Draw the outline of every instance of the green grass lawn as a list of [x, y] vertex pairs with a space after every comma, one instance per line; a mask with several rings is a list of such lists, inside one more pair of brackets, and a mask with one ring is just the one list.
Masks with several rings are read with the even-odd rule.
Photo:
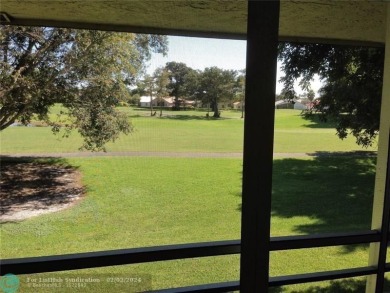
[[[242, 113], [235, 111], [222, 111], [222, 119], [206, 119], [204, 112], [194, 111], [164, 111], [162, 117], [150, 117], [148, 111], [143, 109], [120, 108], [127, 112], [135, 128], [134, 132], [127, 136], [123, 135], [116, 142], [107, 144], [107, 151], [123, 152], [127, 151], [174, 152], [242, 152], [243, 134], [243, 121], [240, 117]], [[376, 146], [367, 149], [357, 146], [353, 136], [341, 141], [336, 135], [333, 125], [305, 119], [300, 115], [301, 111], [297, 110], [276, 110], [274, 151], [278, 153], [310, 153], [318, 151], [342, 151], [375, 150]], [[53, 135], [49, 127], [11, 127], [1, 132], [1, 154], [23, 153], [72, 152], [77, 152], [82, 143], [80, 136], [75, 132], [68, 138], [64, 138], [60, 135]], [[259, 139], [261, 139], [261, 129], [259, 129]], [[60, 110], [55, 107], [55, 112]]]
[[[146, 157], [92, 157], [61, 159], [57, 161], [80, 169], [87, 192], [84, 199], [70, 209], [18, 222], [1, 224], [1, 258], [36, 256], [195, 242], [240, 239], [242, 159], [228, 158], [168, 158]], [[375, 172], [375, 159], [367, 157], [315, 157], [303, 159], [274, 159], [274, 168], [271, 234], [276, 236], [370, 229], [372, 201]], [[240, 112], [222, 111], [223, 119], [206, 119], [204, 113], [195, 111], [165, 112], [163, 117], [149, 117], [146, 110], [121, 108], [127, 112], [135, 127], [135, 132], [108, 146], [108, 151], [221, 152], [242, 152], [243, 123]], [[151, 284], [153, 289], [234, 280], [239, 279], [239, 255], [233, 255], [91, 269], [62, 273], [51, 273], [23, 276], [21, 292], [38, 292], [26, 285], [26, 277], [81, 276], [138, 276], [148, 280], [145, 289]], [[363, 150], [355, 144], [353, 137], [343, 141], [338, 139], [331, 125], [303, 119], [298, 110], [277, 110], [275, 124], [275, 152], [327, 152]], [[271, 253], [271, 276], [363, 266], [367, 266], [368, 250], [367, 245], [360, 245], [275, 252]], [[76, 152], [81, 144], [80, 137], [73, 135], [67, 139], [58, 139], [45, 127], [11, 127], [1, 133], [1, 154], [32, 153]], [[336, 292], [364, 292], [364, 278], [307, 284], [278, 288], [273, 292]], [[96, 292], [113, 292], [112, 284], [103, 283]], [[54, 292], [49, 289], [41, 292]]]
[[[2, 224], [2, 258], [58, 254], [171, 244], [220, 240], [240, 238], [241, 196], [241, 160], [237, 159], [131, 158], [106, 157], [94, 158], [67, 159], [67, 163], [78, 167], [84, 175], [83, 181], [89, 191], [86, 198], [73, 208], [19, 222]], [[277, 159], [274, 165], [274, 184], [272, 210], [272, 236], [369, 229], [375, 159], [367, 158], [319, 158], [305, 160], [291, 159]], [[223, 256], [96, 269], [82, 270], [75, 272], [83, 276], [90, 274], [126, 274], [152, 277], [153, 289], [157, 288], [233, 280], [238, 279], [239, 256]], [[367, 264], [367, 246], [346, 246], [271, 253], [271, 272], [272, 276], [312, 271], [362, 266]], [[308, 285], [284, 287], [282, 292], [304, 291]], [[42, 276], [59, 276], [58, 272]], [[319, 283], [324, 286], [328, 283]]]

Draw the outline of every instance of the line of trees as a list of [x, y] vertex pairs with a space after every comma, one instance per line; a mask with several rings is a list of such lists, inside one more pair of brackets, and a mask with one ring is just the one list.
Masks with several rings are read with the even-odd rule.
[[[213, 113], [213, 117], [220, 118], [219, 104], [225, 102], [242, 101], [244, 94], [244, 86], [245, 80], [244, 71], [228, 70], [221, 69], [217, 67], [209, 67], [202, 70], [195, 70], [183, 63], [177, 62], [169, 62], [163, 67], [158, 67], [152, 75], [145, 75], [138, 84], [138, 88], [134, 89], [132, 94], [147, 95], [160, 101], [164, 97], [170, 96], [174, 98], [173, 110], [180, 110], [185, 100], [190, 100], [209, 105]], [[151, 115], [154, 114], [151, 104]]]
[[[121, 100], [128, 99], [129, 88], [134, 87], [145, 70], [145, 61], [149, 59], [152, 52], [166, 54], [169, 45], [165, 36], [40, 27], [24, 27], [1, 25], [0, 33], [0, 130], [6, 129], [16, 121], [26, 124], [33, 119], [42, 120], [51, 125], [54, 132], [58, 132], [61, 127], [67, 130], [77, 129], [84, 139], [83, 148], [90, 150], [102, 150], [107, 142], [115, 140], [122, 132], [126, 134], [132, 131], [131, 123], [126, 116], [115, 108]], [[370, 146], [378, 135], [384, 60], [384, 48], [338, 46], [325, 44], [280, 43], [279, 56], [285, 76], [281, 80], [285, 86], [283, 93], [284, 98], [295, 97], [293, 85], [299, 78], [302, 88], [308, 92], [308, 98], [314, 98], [310, 89], [310, 82], [316, 74], [325, 84], [320, 91], [320, 99], [312, 110], [319, 112], [323, 120], [331, 119], [336, 122], [336, 129], [340, 139], [352, 134], [359, 145]], [[138, 83], [137, 91], [147, 93], [160, 99], [167, 95], [174, 97], [174, 109], [180, 109], [180, 103], [186, 98], [210, 105], [214, 117], [220, 117], [219, 103], [229, 101], [243, 101], [245, 78], [245, 71], [224, 70], [216, 67], [210, 67], [201, 71], [192, 69], [183, 63], [169, 62], [163, 67], [156, 70], [152, 76], [144, 76], [142, 83]], [[65, 108], [65, 120], [61, 123], [50, 121], [48, 114], [49, 108], [56, 103], [61, 103]]]

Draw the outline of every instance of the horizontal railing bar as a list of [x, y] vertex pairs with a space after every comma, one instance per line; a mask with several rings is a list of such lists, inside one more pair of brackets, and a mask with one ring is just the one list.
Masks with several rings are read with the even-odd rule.
[[310, 273], [293, 275], [285, 276], [271, 277], [269, 282], [269, 286], [272, 287], [304, 283], [321, 281], [338, 279], [355, 277], [374, 274], [378, 271], [376, 267], [360, 267], [358, 268], [346, 269], [330, 271]]
[[[377, 273], [377, 268], [373, 267], [359, 267], [361, 268], [356, 268], [339, 270], [301, 274], [285, 276], [271, 277], [269, 280], [269, 286], [274, 287], [303, 283], [314, 282], [346, 278], [356, 277], [373, 274]], [[150, 293], [175, 293], [184, 292], [182, 293], [191, 292], [223, 292], [234, 291], [239, 290], [239, 281], [233, 281], [231, 282], [199, 285], [177, 288], [148, 291]]]
[[175, 288], [163, 289], [159, 290], [147, 291], [149, 293], [185, 293], [190, 292], [194, 293], [198, 292], [198, 293], [202, 292], [207, 293], [218, 293], [234, 291], [238, 291], [240, 286], [239, 281], [233, 281], [229, 282], [217, 283], [210, 284], [196, 285], [192, 286]]
[[236, 254], [240, 252], [240, 240], [231, 240], [229, 241], [224, 241], [200, 243], [175, 245], [171, 245], [152, 247], [115, 250], [83, 253], [53, 256], [33, 257], [27, 258], [9, 259], [1, 260], [0, 267], [2, 274], [10, 273], [17, 274], [24, 274], [71, 270], [99, 267], [119, 265], [171, 260], [220, 255]]
[[376, 230], [367, 230], [369, 231], [364, 231], [344, 233], [334, 233], [305, 235], [274, 237], [271, 238], [270, 249], [271, 251], [286, 250], [308, 248], [344, 245], [361, 244], [375, 242], [380, 242], [380, 232]]
[[[375, 267], [362, 267], [356, 268], [339, 270], [331, 271], [310, 273], [285, 276], [271, 277], [269, 280], [269, 287], [275, 287], [295, 284], [321, 281], [338, 279], [355, 277], [373, 274], [375, 274], [377, 270]], [[221, 292], [236, 291], [240, 289], [239, 284], [239, 280], [230, 282], [211, 284], [199, 285], [184, 287], [167, 289], [148, 291], [150, 293], [176, 293], [183, 292], [181, 293], [196, 292]]]
[[385, 268], [385, 272], [390, 272], [390, 263], [386, 263]]
[[[269, 287], [275, 287], [296, 284], [301, 283], [316, 282], [321, 281], [338, 279], [355, 277], [373, 274], [377, 273], [377, 268], [373, 267], [359, 267], [361, 268], [356, 268], [313, 273], [301, 274], [285, 276], [271, 277], [269, 280]], [[177, 288], [148, 291], [150, 293], [177, 293], [181, 292], [185, 293], [192, 292], [222, 292], [235, 291], [239, 290], [239, 280], [230, 282], [211, 284], [199, 285]], [[390, 263], [386, 265], [390, 265]]]
[[[3, 273], [26, 274], [80, 269], [150, 262], [201, 257], [235, 254], [240, 253], [240, 240], [230, 240], [228, 241], [222, 241], [173, 245], [105, 251], [81, 253], [75, 254], [22, 258], [0, 260], [0, 268]], [[357, 244], [374, 242], [379, 241], [380, 236], [380, 232], [375, 230], [356, 232], [346, 233], [337, 233], [275, 237], [271, 237], [270, 250], [273, 251], [319, 247]]]

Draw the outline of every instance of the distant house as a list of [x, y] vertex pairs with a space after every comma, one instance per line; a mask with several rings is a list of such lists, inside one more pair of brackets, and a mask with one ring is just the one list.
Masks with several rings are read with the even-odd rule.
[[299, 110], [306, 110], [307, 108], [308, 107], [304, 104], [300, 102], [295, 102], [294, 105], [294, 109]]
[[[155, 107], [159, 106], [162, 107], [173, 107], [175, 103], [174, 97], [165, 97], [161, 98], [153, 97], [152, 100], [152, 106]], [[151, 96], [141, 96], [139, 106], [142, 107], [150, 107], [151, 100]], [[179, 99], [180, 106], [183, 106], [190, 107], [195, 105], [195, 102], [190, 100]]]
[[[233, 104], [230, 102], [218, 102], [217, 105], [218, 105], [218, 109], [231, 109], [233, 108]], [[212, 106], [212, 104], [210, 103], [204, 103], [203, 101], [202, 106], [204, 108], [211, 108]]]
[[219, 102], [218, 104], [218, 108], [221, 109], [230, 109], [232, 108], [232, 104], [229, 102]]
[[[142, 96], [141, 95], [140, 100], [139, 106], [142, 107], [149, 107], [151, 106], [150, 102], [151, 104], [151, 97], [149, 96]], [[152, 106], [153, 106], [157, 105], [156, 100], [156, 98], [152, 98]]]
[[275, 109], [294, 109], [294, 106], [292, 102], [284, 100], [280, 100], [275, 102]]
[[233, 105], [233, 109], [242, 110], [240, 109], [245, 108], [245, 103], [242, 101], [237, 101], [239, 102], [234, 102]]
[[[154, 107], [159, 106], [166, 107], [170, 107], [174, 105], [174, 99], [171, 97], [167, 97], [161, 98], [153, 97], [152, 100], [152, 106]], [[149, 96], [141, 96], [139, 106], [142, 107], [150, 107], [151, 99], [151, 97]]]
[[290, 101], [280, 100], [275, 102], [275, 109], [290, 109], [303, 110], [307, 109], [307, 106], [302, 103], [298, 101], [292, 102]]
[[195, 108], [197, 106], [197, 102], [196, 102], [193, 100], [184, 100], [184, 106], [188, 108]]
[[158, 101], [158, 106], [166, 107], [170, 107], [174, 106], [174, 98], [172, 97], [165, 97], [163, 98]]
[[[175, 101], [174, 97], [164, 97], [166, 98], [162, 98], [158, 105], [160, 106], [167, 107], [172, 107], [175, 105]], [[195, 105], [195, 102], [191, 100], [181, 99], [179, 99], [179, 103], [181, 107], [185, 106], [186, 107], [190, 107]]]

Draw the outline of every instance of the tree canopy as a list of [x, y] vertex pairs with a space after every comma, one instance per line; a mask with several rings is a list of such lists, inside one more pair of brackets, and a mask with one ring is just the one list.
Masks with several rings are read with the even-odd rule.
[[191, 74], [194, 70], [186, 65], [185, 63], [172, 61], [165, 64], [165, 69], [168, 73], [169, 80], [169, 84], [167, 85], [170, 95], [174, 97], [175, 104], [174, 109], [180, 109], [180, 100], [183, 99], [191, 94], [191, 92], [189, 89], [192, 82], [192, 78], [193, 74]]
[[371, 146], [379, 130], [379, 125], [384, 59], [384, 48], [339, 46], [324, 44], [313, 44], [281, 43], [279, 47], [279, 59], [282, 63], [282, 69], [286, 75], [280, 79], [284, 84], [284, 93], [291, 97], [295, 96], [294, 87], [294, 82], [298, 80], [303, 90], [310, 91], [310, 82], [317, 73], [324, 85], [319, 91], [320, 97], [318, 103], [314, 103], [314, 107], [309, 115], [315, 112], [319, 113], [322, 120], [326, 121], [330, 119], [336, 123], [336, 129], [338, 136], [342, 139], [351, 134], [355, 137], [358, 144], [364, 146]]
[[[127, 117], [115, 109], [119, 101], [126, 98], [129, 92], [128, 86], [133, 84], [138, 76], [144, 69], [144, 61], [150, 58], [151, 52], [166, 53], [167, 49], [167, 40], [166, 36], [148, 35], [58, 28], [36, 27], [20, 27], [3, 25], [0, 29], [0, 131], [17, 121], [27, 124], [35, 117], [51, 125], [54, 131], [58, 132], [61, 127], [69, 131], [76, 128], [84, 139], [83, 149], [92, 150], [102, 150], [107, 142], [114, 140], [122, 133], [128, 134], [133, 128]], [[49, 108], [56, 103], [61, 103], [66, 109], [66, 114], [68, 118], [63, 121], [51, 121], [48, 116]]]
[[201, 79], [200, 84], [202, 97], [203, 101], [209, 103], [214, 112], [213, 117], [219, 118], [220, 116], [218, 105], [219, 102], [232, 100], [234, 96], [235, 91], [237, 84], [237, 72], [233, 70], [224, 70], [217, 67], [209, 67], [204, 70], [201, 75]]
[[[203, 70], [195, 70], [184, 63], [174, 62], [169, 62], [162, 68], [157, 68], [152, 77], [146, 74], [138, 85], [137, 92], [149, 94], [161, 99], [163, 96], [168, 95], [175, 98], [175, 102], [173, 108], [175, 110], [179, 110], [184, 99], [189, 99], [197, 101], [201, 101], [204, 105], [209, 105], [214, 112], [213, 116], [217, 119], [220, 115], [218, 108], [218, 103], [225, 102], [231, 102], [235, 98], [243, 102], [245, 77], [245, 69], [239, 72], [234, 70], [226, 70], [216, 67], [208, 67]], [[153, 87], [153, 90], [145, 90]]]
[[[161, 105], [162, 103], [162, 99], [168, 95], [168, 91], [167, 87], [169, 83], [169, 73], [165, 68], [161, 67], [158, 67], [154, 72], [153, 76], [155, 83], [155, 94], [158, 99], [158, 103]], [[162, 107], [161, 107], [160, 108], [160, 118], [162, 115]]]

